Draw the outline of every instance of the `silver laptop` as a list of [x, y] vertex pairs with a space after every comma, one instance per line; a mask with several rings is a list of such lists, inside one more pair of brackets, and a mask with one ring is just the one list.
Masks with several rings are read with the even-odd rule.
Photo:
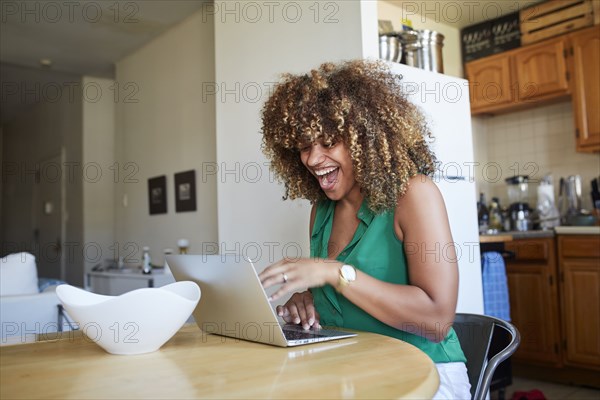
[[167, 255], [167, 262], [177, 281], [189, 280], [199, 284], [201, 291], [201, 298], [193, 314], [196, 323], [205, 333], [214, 334], [284, 347], [320, 342], [356, 336], [357, 334], [325, 329], [313, 329], [305, 330], [300, 326], [280, 323], [270, 303], [252, 262], [236, 255]]

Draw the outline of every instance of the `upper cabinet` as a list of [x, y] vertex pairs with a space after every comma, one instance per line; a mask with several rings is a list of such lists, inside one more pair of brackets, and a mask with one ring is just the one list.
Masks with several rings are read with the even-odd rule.
[[558, 38], [470, 62], [465, 65], [465, 69], [471, 92], [471, 109], [473, 115], [482, 114], [494, 114], [518, 110], [536, 105], [544, 101], [567, 98], [570, 93], [566, 57], [566, 43], [564, 38]]
[[511, 89], [511, 67], [508, 56], [498, 55], [466, 64], [466, 72], [470, 83], [471, 103], [471, 107], [474, 114], [476, 110], [497, 109], [513, 103], [513, 92]]
[[600, 73], [600, 24], [596, 26], [527, 46], [470, 62], [465, 64], [466, 77], [469, 81], [471, 97], [471, 110], [473, 115], [486, 114], [497, 114], [520, 110], [572, 97], [576, 131], [577, 151], [586, 152], [600, 152]]
[[518, 98], [522, 100], [547, 97], [556, 94], [560, 96], [568, 93], [569, 89], [566, 61], [566, 47], [564, 39], [557, 39], [526, 47], [515, 52], [513, 55], [519, 97]]
[[600, 151], [600, 34], [600, 25], [589, 29], [574, 33], [569, 36], [572, 54], [571, 61], [571, 68], [573, 76], [572, 89], [572, 97], [576, 131], [577, 151]]

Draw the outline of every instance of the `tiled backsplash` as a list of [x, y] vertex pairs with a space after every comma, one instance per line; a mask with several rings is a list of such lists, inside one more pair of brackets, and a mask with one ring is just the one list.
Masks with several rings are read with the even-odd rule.
[[[478, 193], [483, 191], [488, 201], [493, 197], [498, 197], [502, 206], [508, 205], [507, 188], [504, 179], [516, 174], [527, 175], [538, 180], [548, 173], [552, 174], [554, 179], [555, 199], [558, 204], [558, 184], [560, 177], [578, 174], [582, 177], [582, 194], [583, 208], [591, 209], [590, 180], [600, 175], [600, 154], [576, 153], [575, 148], [574, 121], [571, 102], [562, 102], [529, 110], [491, 117], [473, 117], [474, 158], [477, 163], [475, 170]], [[537, 202], [537, 182], [530, 186], [531, 201], [530, 205], [535, 206]]]

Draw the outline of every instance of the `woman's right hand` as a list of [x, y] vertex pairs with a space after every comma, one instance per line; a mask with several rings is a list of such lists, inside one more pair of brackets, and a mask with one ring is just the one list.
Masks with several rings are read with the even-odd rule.
[[319, 315], [314, 306], [313, 298], [311, 292], [308, 290], [300, 293], [296, 292], [291, 297], [283, 306], [277, 306], [276, 309], [278, 316], [282, 317], [286, 323], [297, 324], [302, 324], [303, 329], [307, 330], [313, 327], [317, 329], [322, 329], [319, 322], [320, 318]]

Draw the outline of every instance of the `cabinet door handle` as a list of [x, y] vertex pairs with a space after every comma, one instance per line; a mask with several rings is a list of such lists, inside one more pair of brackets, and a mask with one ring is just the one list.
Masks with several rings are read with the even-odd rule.
[[515, 252], [506, 250], [501, 253], [502, 257], [508, 260], [511, 259], [516, 259], [516, 255]]
[[54, 245], [56, 252], [60, 253], [62, 249], [62, 247], [60, 237], [57, 237], [56, 242]]

